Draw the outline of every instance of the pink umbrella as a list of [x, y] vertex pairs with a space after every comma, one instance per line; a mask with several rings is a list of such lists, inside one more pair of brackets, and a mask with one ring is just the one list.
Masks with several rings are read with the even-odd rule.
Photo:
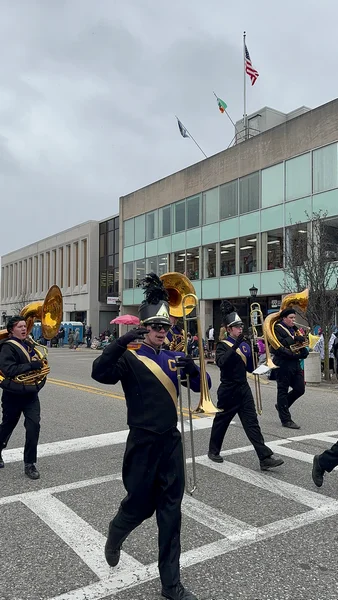
[[134, 325], [139, 325], [140, 321], [139, 318], [133, 315], [126, 314], [118, 317], [109, 322], [111, 323], [109, 324], [115, 324]]

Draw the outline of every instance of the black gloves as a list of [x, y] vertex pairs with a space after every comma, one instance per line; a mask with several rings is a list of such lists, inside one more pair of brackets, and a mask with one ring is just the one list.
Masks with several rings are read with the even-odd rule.
[[253, 352], [258, 355], [259, 353], [259, 349], [258, 344], [255, 344], [254, 342], [253, 347]]
[[198, 368], [197, 368], [193, 359], [191, 356], [187, 356], [183, 357], [178, 357], [176, 360], [176, 364], [178, 368], [184, 369], [185, 373], [190, 376], [195, 376], [198, 372]]
[[233, 346], [232, 345], [233, 350], [236, 350], [240, 345], [244, 339], [245, 339], [243, 334], [240, 334], [237, 339]]
[[40, 360], [32, 360], [31, 363], [31, 370], [40, 370], [43, 366], [43, 362]]
[[145, 334], [149, 332], [148, 331], [145, 327], [139, 327], [129, 331], [125, 334], [119, 338], [117, 339], [117, 343], [121, 346], [127, 348], [127, 345], [137, 339], [144, 339]]

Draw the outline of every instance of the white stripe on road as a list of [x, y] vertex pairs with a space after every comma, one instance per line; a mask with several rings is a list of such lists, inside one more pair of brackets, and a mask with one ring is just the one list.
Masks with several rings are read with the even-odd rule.
[[321, 440], [323, 435], [326, 437], [329, 436], [335, 438], [336, 442], [338, 438], [338, 430], [334, 430], [336, 431], [332, 431], [321, 433], [317, 433], [305, 435], [301, 435], [294, 437], [292, 437], [286, 438], [292, 441], [317, 440], [315, 439]]
[[256, 531], [256, 528], [243, 521], [241, 521], [194, 498], [185, 494], [182, 505], [182, 513], [188, 517], [195, 520], [199, 523], [216, 532], [230, 539], [237, 536], [244, 531], [248, 533], [254, 530]]
[[[80, 517], [71, 509], [62, 502], [51, 495], [27, 494], [23, 502], [28, 508], [32, 511], [77, 554], [82, 561], [101, 579], [107, 578], [112, 570], [103, 559], [105, 542], [106, 538]], [[143, 566], [143, 564], [124, 553], [120, 556], [123, 561], [123, 570], [126, 568], [134, 570]], [[116, 570], [121, 571], [120, 565]]]

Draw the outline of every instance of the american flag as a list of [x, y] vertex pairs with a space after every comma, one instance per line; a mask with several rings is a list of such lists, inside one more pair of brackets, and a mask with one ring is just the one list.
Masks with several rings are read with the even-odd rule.
[[256, 81], [259, 76], [258, 72], [252, 65], [251, 59], [246, 44], [245, 45], [245, 70], [249, 77], [250, 77], [252, 85], [254, 85]]

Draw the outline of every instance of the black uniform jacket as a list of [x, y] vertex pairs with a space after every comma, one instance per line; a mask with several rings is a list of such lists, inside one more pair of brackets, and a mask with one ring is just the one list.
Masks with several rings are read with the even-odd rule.
[[[184, 356], [183, 353], [161, 350], [157, 352], [147, 344], [143, 343], [138, 351], [129, 351], [115, 340], [105, 348], [100, 356], [93, 362], [92, 376], [96, 381], [106, 384], [115, 384], [121, 380], [127, 403], [127, 421], [129, 426], [149, 430], [161, 434], [177, 425], [177, 401], [178, 391], [177, 370], [174, 356]], [[200, 377], [198, 371], [195, 376], [189, 378], [192, 391], [200, 391]]]
[[290, 350], [290, 346], [294, 344], [298, 341], [303, 342], [306, 338], [295, 334], [299, 330], [295, 327], [288, 327], [282, 322], [277, 322], [275, 325], [275, 334], [281, 345], [277, 350], [273, 350], [274, 358], [274, 363], [278, 366], [294, 367], [299, 366], [299, 360], [308, 357], [308, 351], [305, 347], [296, 353]]
[[234, 385], [243, 384], [247, 382], [247, 371], [252, 371], [253, 366], [252, 362], [251, 349], [248, 343], [244, 340], [241, 342], [239, 347], [234, 349], [233, 345], [237, 341], [229, 336], [227, 339], [218, 343], [216, 349], [216, 363], [221, 372], [220, 375], [221, 383], [231, 387]]
[[23, 344], [16, 340], [6, 339], [0, 342], [0, 371], [4, 379], [0, 383], [0, 387], [7, 391], [16, 394], [29, 394], [36, 393], [45, 385], [46, 377], [40, 384], [27, 385], [23, 383], [16, 383], [13, 379], [14, 377], [33, 371], [31, 360], [35, 355], [33, 346], [26, 340]]

